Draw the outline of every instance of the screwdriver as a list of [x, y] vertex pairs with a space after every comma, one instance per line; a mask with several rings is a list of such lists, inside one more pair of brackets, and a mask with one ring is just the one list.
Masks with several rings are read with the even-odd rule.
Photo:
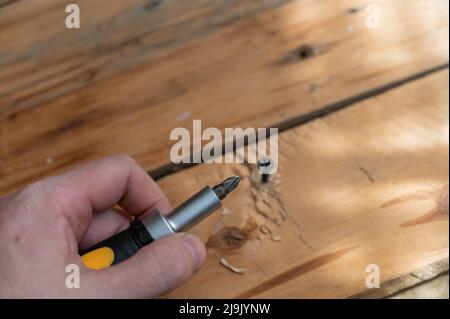
[[85, 250], [80, 253], [83, 264], [88, 268], [96, 270], [105, 269], [126, 259], [134, 255], [139, 249], [148, 244], [165, 236], [178, 232], [187, 230], [209, 215], [221, 206], [221, 201], [232, 191], [236, 188], [240, 180], [240, 176], [232, 176], [221, 183], [213, 187], [206, 186], [186, 201], [165, 216], [155, 209], [142, 218], [133, 220], [128, 228], [104, 240]]

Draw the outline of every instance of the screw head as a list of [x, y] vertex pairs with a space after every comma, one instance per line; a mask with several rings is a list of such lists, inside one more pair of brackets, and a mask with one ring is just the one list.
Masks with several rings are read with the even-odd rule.
[[263, 156], [265, 157], [261, 157], [258, 161], [258, 166], [260, 174], [269, 174], [273, 166], [273, 162], [270, 157], [269, 157]]

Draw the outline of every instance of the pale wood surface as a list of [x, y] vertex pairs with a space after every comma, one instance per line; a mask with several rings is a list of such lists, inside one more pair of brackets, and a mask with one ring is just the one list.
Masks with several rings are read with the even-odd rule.
[[[64, 25], [66, 0], [0, 0], [0, 179], [0, 195], [14, 190], [34, 180], [60, 172], [89, 159], [120, 153], [130, 154], [147, 170], [159, 170], [169, 163], [170, 131], [176, 127], [190, 127], [193, 119], [202, 119], [204, 127], [286, 127], [300, 123], [333, 105], [347, 105], [353, 100], [363, 101], [322, 118], [287, 130], [280, 135], [280, 171], [267, 186], [261, 187], [253, 167], [242, 165], [202, 165], [167, 176], [159, 182], [175, 206], [206, 183], [212, 184], [233, 173], [245, 177], [238, 191], [225, 201], [226, 208], [192, 230], [208, 243], [208, 260], [197, 277], [168, 297], [380, 297], [431, 277], [448, 268], [448, 8], [448, 0], [377, 0], [381, 15], [380, 29], [368, 29], [365, 25], [367, 1], [359, 0], [188, 0], [137, 0], [105, 2], [101, 0], [79, 0], [82, 14], [81, 30], [67, 30]], [[381, 267], [382, 289], [369, 291], [364, 287], [365, 265], [375, 263]], [[218, 260], [222, 255], [235, 266], [248, 268], [245, 275], [233, 274], [219, 265]], [[403, 80], [409, 83], [369, 99], [364, 98]], [[268, 226], [281, 241], [274, 241], [257, 229], [262, 225]]]
[[[229, 175], [238, 174], [243, 178], [238, 190], [225, 200], [225, 210], [210, 217], [192, 230], [210, 245], [207, 264], [190, 282], [170, 295], [170, 297], [350, 297], [365, 294], [366, 264], [378, 264], [381, 270], [382, 289], [372, 291], [377, 297], [394, 292], [386, 287], [395, 279], [440, 262], [439, 271], [448, 269], [449, 240], [448, 207], [448, 155], [449, 150], [448, 71], [442, 71], [367, 100], [323, 118], [280, 134], [280, 170], [267, 186], [261, 185], [252, 168], [242, 164], [206, 164], [190, 168], [161, 180], [160, 184], [174, 204], [179, 203], [206, 183], [212, 184]], [[218, 260], [222, 255], [234, 266], [248, 268], [245, 275], [234, 274], [220, 266]], [[266, 225], [283, 240], [275, 242], [259, 231], [257, 226]], [[216, 232], [222, 232], [225, 236], [211, 241]], [[241, 230], [230, 231], [231, 226]]]
[[448, 1], [437, 1], [376, 0], [381, 10], [381, 28], [369, 29], [365, 26], [367, 1], [357, 0], [316, 1], [260, 0], [230, 1], [226, 0], [154, 1], [111, 1], [106, 7], [103, 0], [79, 0], [83, 26], [78, 30], [67, 30], [64, 25], [66, 0], [4, 1], [0, 7], [0, 134], [0, 193], [6, 193], [34, 180], [59, 172], [86, 160], [117, 153], [128, 153], [147, 169], [155, 169], [169, 162], [170, 131], [177, 126], [190, 127], [192, 119], [201, 118], [205, 126], [224, 127], [264, 127], [273, 126], [319, 109], [328, 104], [360, 94], [429, 69], [448, 63]]

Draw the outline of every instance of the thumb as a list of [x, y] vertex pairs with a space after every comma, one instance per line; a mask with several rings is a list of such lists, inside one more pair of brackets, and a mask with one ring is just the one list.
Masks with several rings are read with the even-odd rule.
[[193, 276], [203, 263], [206, 253], [204, 245], [196, 236], [185, 233], [177, 233], [154, 242], [149, 245], [142, 248], [132, 257], [110, 268], [101, 271], [89, 273], [94, 277], [89, 282], [93, 293], [99, 297], [118, 298], [146, 298], [159, 296], [176, 288]]

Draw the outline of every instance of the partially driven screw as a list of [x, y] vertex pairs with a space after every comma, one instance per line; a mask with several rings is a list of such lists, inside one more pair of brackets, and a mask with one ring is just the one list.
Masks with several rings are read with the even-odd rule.
[[267, 183], [269, 180], [270, 174], [266, 173], [269, 171], [271, 164], [271, 159], [267, 157], [264, 157], [260, 159], [259, 158], [258, 165], [260, 171], [262, 184], [263, 183]]

